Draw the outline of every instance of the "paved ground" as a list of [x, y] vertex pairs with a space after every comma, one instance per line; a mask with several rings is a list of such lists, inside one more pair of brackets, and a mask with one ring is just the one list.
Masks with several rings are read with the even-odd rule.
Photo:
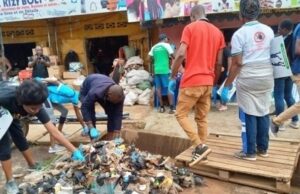
[[[171, 115], [167, 113], [159, 113], [151, 107], [145, 106], [135, 106], [133, 107], [125, 107], [125, 112], [130, 112], [130, 119], [125, 121], [124, 128], [135, 128], [138, 130], [143, 130], [152, 133], [156, 133], [179, 137], [187, 138], [185, 134], [180, 127], [177, 122], [174, 115]], [[237, 106], [230, 106], [228, 111], [224, 112], [220, 112], [213, 108], [209, 114], [208, 119], [210, 132], [219, 132], [240, 134], [240, 126], [237, 117]], [[254, 194], [271, 193], [257, 189], [224, 182], [207, 178], [207, 186], [184, 192], [187, 193], [204, 193], [217, 194], [221, 193], [236, 194], [252, 193]], [[39, 140], [37, 142], [43, 145], [48, 144], [49, 138], [48, 136], [42, 137], [43, 132], [45, 131], [41, 125], [31, 125], [28, 137], [29, 141], [34, 141]], [[79, 143], [89, 142], [87, 139], [80, 137], [80, 125], [76, 124], [66, 124], [64, 131], [69, 135], [71, 135], [70, 140]], [[37, 160], [48, 160], [53, 156], [48, 154], [48, 147], [42, 146], [34, 146], [33, 149], [34, 155]], [[13, 150], [14, 171], [25, 171], [24, 167], [26, 164], [23, 158], [17, 150]], [[300, 139], [300, 130], [287, 128], [287, 130], [279, 134], [279, 137], [294, 139]], [[132, 125], [132, 122], [139, 122], [139, 120], [146, 123], [144, 127], [140, 125]], [[4, 178], [0, 170], [0, 189], [2, 184], [4, 184]], [[105, 134], [105, 125], [101, 124], [97, 127]], [[300, 193], [298, 190], [293, 193]], [[193, 114], [191, 114], [191, 119], [193, 119]], [[74, 113], [71, 109], [70, 114]], [[98, 106], [98, 110], [101, 111], [101, 110]], [[193, 120], [190, 121], [194, 123]], [[1, 188], [0, 193], [2, 193]]]

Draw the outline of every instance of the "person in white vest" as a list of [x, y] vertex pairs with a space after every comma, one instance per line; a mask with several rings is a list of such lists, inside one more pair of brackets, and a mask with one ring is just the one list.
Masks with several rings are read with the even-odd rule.
[[245, 114], [246, 131], [247, 141], [247, 149], [239, 152], [235, 153], [235, 157], [247, 160], [256, 160], [256, 156], [267, 157], [268, 155], [269, 133], [269, 108], [271, 104], [271, 96], [274, 84], [273, 70], [270, 58], [270, 47], [271, 41], [274, 37], [274, 33], [271, 28], [257, 21], [260, 11], [260, 4], [258, 0], [240, 0], [240, 17], [244, 25], [234, 33], [231, 43], [232, 49], [232, 64], [229, 75], [221, 94], [221, 98], [225, 101], [228, 101], [229, 87], [236, 77], [236, 83], [237, 101], [239, 106]]

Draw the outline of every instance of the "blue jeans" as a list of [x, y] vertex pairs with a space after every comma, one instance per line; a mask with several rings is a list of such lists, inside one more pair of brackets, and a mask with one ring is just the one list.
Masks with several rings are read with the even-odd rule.
[[[291, 78], [289, 77], [284, 77], [286, 78], [281, 78], [275, 79], [274, 88], [274, 92], [275, 108], [276, 114], [277, 116], [283, 112], [284, 110], [285, 106], [284, 99], [288, 107], [289, 107], [296, 103], [292, 95], [293, 82]], [[297, 115], [293, 117], [292, 116], [292, 121], [295, 122], [297, 122], [299, 120]]]
[[256, 149], [262, 151], [266, 151], [268, 150], [269, 138], [269, 115], [264, 116], [260, 117], [246, 114], [245, 115], [246, 128], [247, 140], [247, 154], [254, 154], [256, 153]]

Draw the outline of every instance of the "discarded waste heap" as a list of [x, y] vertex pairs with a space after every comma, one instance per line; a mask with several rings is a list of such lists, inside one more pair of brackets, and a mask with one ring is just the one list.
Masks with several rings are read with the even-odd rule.
[[152, 154], [138, 150], [134, 145], [127, 146], [123, 143], [123, 139], [119, 138], [112, 141], [101, 141], [88, 145], [84, 145], [80, 146], [86, 157], [86, 161], [82, 163], [71, 161], [70, 157], [66, 156], [55, 162], [52, 169], [42, 173], [41, 179], [35, 181], [24, 178], [24, 182], [19, 186], [21, 193], [33, 194], [40, 193], [54, 193], [58, 194], [63, 193], [82, 193], [106, 194], [137, 193], [144, 194], [148, 193], [155, 194], [175, 194], [195, 185], [203, 185], [203, 178], [193, 174], [183, 168], [176, 168], [171, 158]]

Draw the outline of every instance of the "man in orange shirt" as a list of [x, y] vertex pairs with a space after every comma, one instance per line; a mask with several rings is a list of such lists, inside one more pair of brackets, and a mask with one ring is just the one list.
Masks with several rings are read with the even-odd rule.
[[[205, 8], [201, 5], [197, 5], [192, 8], [190, 17], [192, 23], [185, 27], [182, 34], [181, 43], [172, 66], [172, 79], [174, 78], [182, 61], [186, 58], [186, 62], [185, 71], [180, 85], [179, 98], [176, 113], [177, 120], [191, 140], [195, 147], [190, 165], [191, 166], [197, 163], [211, 151], [205, 143], [207, 136], [207, 120], [206, 116], [209, 111], [211, 98], [212, 87], [219, 77], [222, 65], [222, 56], [225, 43], [222, 32], [216, 27], [208, 22], [205, 13]], [[195, 112], [195, 120], [197, 124], [197, 129], [196, 131], [188, 118], [188, 114], [194, 106]], [[170, 84], [175, 82], [171, 79]]]

